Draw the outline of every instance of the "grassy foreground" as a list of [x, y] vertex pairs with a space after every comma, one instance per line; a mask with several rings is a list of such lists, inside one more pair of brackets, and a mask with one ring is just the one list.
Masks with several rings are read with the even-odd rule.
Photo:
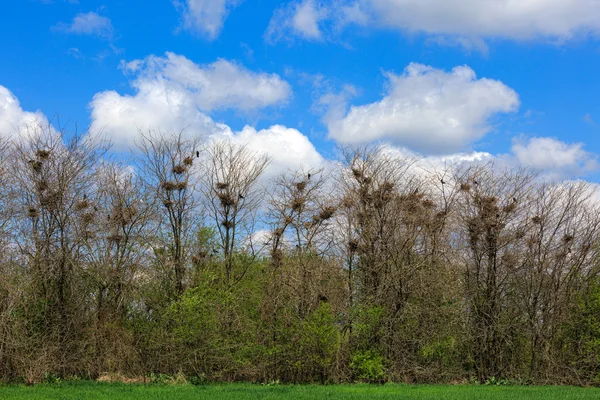
[[465, 399], [488, 400], [554, 399], [569, 400], [600, 399], [600, 389], [568, 387], [450, 386], [434, 385], [390, 385], [378, 386], [356, 385], [314, 386], [266, 386], [242, 384], [197, 386], [187, 385], [176, 386], [158, 385], [130, 385], [115, 383], [66, 383], [55, 385], [40, 385], [31, 387], [21, 386], [10, 386], [0, 387], [0, 400], [42, 400], [133, 399], [148, 400], [155, 399], [208, 399], [215, 400], [304, 399], [396, 399], [419, 400], [461, 400]]

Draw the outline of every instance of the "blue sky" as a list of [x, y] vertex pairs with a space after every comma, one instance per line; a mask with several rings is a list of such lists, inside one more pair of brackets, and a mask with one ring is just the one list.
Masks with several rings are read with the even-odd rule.
[[102, 0], [23, 0], [4, 3], [0, 19], [0, 136], [13, 137], [34, 119], [73, 121], [82, 129], [102, 130], [115, 144], [115, 151], [131, 146], [139, 129], [186, 129], [190, 134], [225, 135], [271, 153], [280, 169], [301, 163], [314, 164], [331, 157], [337, 144], [385, 143], [424, 157], [441, 157], [459, 153], [467, 157], [477, 152], [535, 168], [561, 178], [584, 177], [597, 182], [600, 118], [600, 0], [302, 0], [286, 2], [266, 0]]

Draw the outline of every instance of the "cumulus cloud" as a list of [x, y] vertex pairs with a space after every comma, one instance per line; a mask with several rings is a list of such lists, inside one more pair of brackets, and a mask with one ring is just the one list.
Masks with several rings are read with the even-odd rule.
[[165, 89], [171, 92], [186, 92], [192, 95], [194, 105], [203, 110], [210, 111], [217, 109], [238, 109], [246, 111], [257, 109], [286, 102], [291, 94], [291, 86], [277, 74], [261, 73], [253, 72], [236, 63], [221, 59], [211, 64], [205, 65], [199, 65], [183, 56], [167, 52], [164, 57], [150, 56], [142, 60], [135, 60], [121, 65], [125, 72], [136, 74], [136, 78], [132, 84], [140, 93], [150, 89], [158, 84], [164, 85]]
[[582, 148], [585, 146], [581, 143], [568, 144], [555, 138], [545, 137], [534, 137], [526, 140], [520, 139], [515, 139], [512, 148], [512, 152], [519, 163], [522, 165], [530, 167], [554, 178], [559, 178], [567, 176], [572, 177], [580, 176], [592, 171], [598, 169], [598, 157]]
[[[318, 3], [323, 16], [316, 24], [321, 32], [328, 23], [339, 27], [353, 23], [358, 23], [374, 29], [395, 29], [405, 33], [420, 33], [436, 37], [437, 43], [472, 46], [474, 42], [481, 50], [481, 45], [476, 38], [500, 38], [512, 40], [532, 40], [541, 38], [557, 41], [565, 41], [577, 36], [598, 35], [600, 31], [600, 8], [597, 0], [496, 0], [492, 1], [472, 0], [337, 0], [339, 1]], [[301, 14], [302, 9], [297, 7], [297, 3], [291, 3], [285, 8], [285, 13], [276, 13], [273, 18], [280, 21], [280, 26], [293, 27], [293, 20]], [[287, 29], [288, 33], [303, 37], [301, 30]], [[315, 3], [315, 0], [305, 0], [299, 4]]]
[[268, 177], [272, 177], [289, 169], [293, 170], [302, 167], [309, 169], [315, 169], [323, 166], [325, 161], [308, 138], [298, 130], [279, 125], [274, 125], [269, 128], [258, 131], [254, 127], [247, 126], [241, 131], [234, 134], [230, 133], [228, 137], [238, 143], [248, 144], [249, 148], [258, 153], [265, 152], [271, 156], [271, 163], [265, 175]]
[[374, 103], [358, 106], [352, 106], [346, 114], [336, 117], [337, 113], [327, 119], [330, 138], [342, 143], [355, 144], [383, 140], [421, 152], [450, 153], [460, 151], [471, 143], [481, 138], [491, 130], [491, 118], [498, 114], [517, 111], [519, 104], [519, 99], [516, 92], [499, 81], [485, 78], [478, 79], [474, 71], [466, 66], [459, 66], [448, 72], [420, 64], [409, 64], [402, 75], [386, 73], [389, 83], [387, 94], [380, 100]]
[[47, 127], [49, 123], [45, 115], [39, 111], [31, 112], [23, 110], [16, 96], [5, 87], [0, 85], [0, 137], [9, 138], [13, 137], [20, 132], [40, 126]]
[[203, 36], [210, 40], [214, 40], [219, 36], [229, 12], [239, 4], [243, 0], [174, 0], [173, 3], [181, 14], [183, 21], [182, 27], [185, 29]]
[[329, 12], [328, 8], [317, 4], [315, 0], [306, 0], [296, 3], [291, 3], [276, 10], [270, 22], [265, 35], [268, 41], [272, 43], [276, 42], [285, 37], [297, 36], [309, 40], [320, 40], [322, 37], [320, 22], [327, 18]]
[[75, 16], [71, 23], [59, 23], [55, 28], [60, 31], [67, 33], [96, 36], [105, 39], [111, 39], [114, 34], [114, 29], [110, 19], [93, 12], [89, 12], [87, 13], [80, 13]]
[[578, 34], [600, 33], [600, 8], [597, 0], [502, 0], [492, 1], [470, 0], [364, 0], [372, 12], [377, 23], [411, 32], [423, 32], [431, 34], [439, 34], [516, 39], [534, 39], [538, 37], [547, 37], [561, 39], [568, 39]]
[[365, 25], [368, 19], [358, 2], [348, 3], [343, 0], [335, 0], [326, 2], [315, 0], [303, 0], [292, 2], [276, 9], [271, 19], [265, 35], [267, 42], [273, 44], [283, 39], [289, 40], [293, 37], [297, 37], [311, 41], [321, 40], [333, 32], [339, 32], [345, 26], [351, 24]]
[[223, 60], [204, 66], [195, 64], [183, 56], [168, 53], [163, 57], [151, 56], [145, 59], [122, 64], [122, 70], [133, 75], [131, 84], [135, 91], [134, 95], [126, 95], [113, 91], [105, 91], [96, 94], [90, 104], [93, 132], [101, 132], [112, 141], [116, 150], [123, 150], [134, 146], [140, 130], [157, 129], [179, 131], [183, 130], [185, 135], [202, 136], [219, 140], [232, 140], [238, 143], [244, 143], [257, 152], [266, 152], [274, 159], [268, 173], [275, 174], [301, 165], [318, 166], [324, 161], [307, 137], [297, 130], [278, 125], [262, 130], [247, 126], [237, 133], [225, 124], [214, 121], [208, 113], [212, 110], [230, 108], [246, 111], [283, 103], [291, 93], [289, 84], [276, 75], [252, 72], [239, 65]]
[[164, 57], [150, 56], [145, 59], [122, 64], [122, 69], [133, 77], [131, 84], [135, 91], [134, 95], [123, 95], [111, 90], [97, 93], [90, 104], [93, 131], [101, 130], [121, 148], [131, 145], [139, 129], [155, 128], [181, 130], [187, 127], [200, 133], [217, 131], [224, 132], [228, 130], [227, 126], [214, 122], [206, 113], [218, 109], [233, 109], [249, 111], [285, 102], [291, 93], [290, 85], [276, 74], [258, 73], [250, 71], [240, 65], [222, 59], [208, 65], [199, 65], [182, 56], [167, 52]]

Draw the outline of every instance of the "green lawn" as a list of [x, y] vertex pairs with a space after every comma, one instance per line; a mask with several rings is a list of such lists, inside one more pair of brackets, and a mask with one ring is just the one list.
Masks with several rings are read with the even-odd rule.
[[279, 399], [388, 399], [441, 400], [459, 400], [468, 399], [483, 400], [558, 399], [562, 400], [573, 399], [600, 399], [600, 389], [565, 387], [520, 387], [492, 386], [390, 385], [378, 386], [356, 385], [316, 386], [265, 386], [244, 384], [196, 386], [189, 385], [175, 386], [110, 384], [104, 383], [65, 383], [57, 385], [40, 385], [31, 387], [21, 386], [10, 386], [0, 387], [0, 400], [42, 400], [131, 399], [145, 400], [149, 399], [207, 399], [216, 400], [225, 399], [240, 400]]

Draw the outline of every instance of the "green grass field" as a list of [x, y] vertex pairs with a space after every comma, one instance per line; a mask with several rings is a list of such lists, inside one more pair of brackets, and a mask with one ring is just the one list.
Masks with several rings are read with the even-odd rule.
[[314, 386], [288, 386], [284, 385], [270, 386], [250, 385], [246, 384], [197, 386], [187, 385], [178, 386], [109, 384], [105, 383], [65, 383], [56, 385], [40, 385], [31, 387], [21, 386], [10, 386], [0, 387], [0, 400], [46, 400], [129, 399], [149, 400], [154, 399], [168, 400], [173, 399], [250, 400], [271, 399], [378, 399], [437, 400], [461, 400], [465, 399], [488, 400], [552, 399], [569, 400], [600, 399], [600, 389], [564, 387], [453, 386], [431, 385], [390, 385], [378, 386], [356, 385]]

